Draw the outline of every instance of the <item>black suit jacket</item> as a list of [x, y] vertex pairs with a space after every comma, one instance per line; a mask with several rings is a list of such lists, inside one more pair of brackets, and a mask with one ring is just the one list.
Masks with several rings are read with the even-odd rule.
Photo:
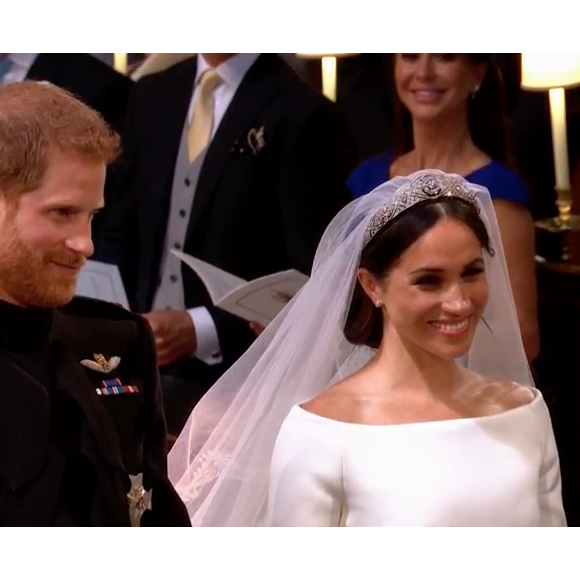
[[27, 80], [44, 80], [69, 91], [86, 104], [99, 112], [108, 123], [117, 131], [121, 130], [127, 102], [133, 83], [131, 79], [115, 70], [89, 54], [81, 53], [39, 53], [28, 72]]
[[[317, 245], [324, 230], [333, 217], [352, 198], [345, 180], [356, 164], [355, 148], [346, 123], [335, 105], [306, 85], [282, 59], [272, 54], [262, 54], [245, 76], [228, 109], [207, 152], [196, 189], [184, 251], [245, 279], [251, 279], [288, 268], [296, 268], [309, 274]], [[105, 210], [102, 233], [97, 239], [95, 259], [119, 264], [134, 309], [145, 312], [151, 308], [158, 282], [175, 166], [181, 136], [191, 99], [196, 70], [196, 58], [190, 58], [163, 72], [146, 77], [137, 83], [128, 108], [126, 129], [123, 134], [124, 158], [111, 174], [108, 189], [111, 206]], [[216, 322], [226, 368], [247, 348], [254, 336], [247, 323], [214, 308], [200, 280], [184, 264], [183, 271], [186, 307], [208, 306]], [[264, 147], [255, 153], [248, 143], [250, 130], [264, 130]]]
[[[165, 439], [166, 435], [158, 373], [152, 339], [147, 325], [140, 317], [108, 303], [77, 297], [71, 304], [55, 311], [37, 346], [31, 346], [27, 340], [16, 341], [11, 338], [18, 329], [4, 327], [6, 320], [0, 321], [0, 499], [0, 526], [92, 525], [101, 526], [130, 526], [128, 494], [131, 488], [130, 477], [142, 474], [145, 488], [152, 489], [152, 509], [145, 512], [140, 525], [189, 526], [190, 522], [185, 507], [167, 478]], [[94, 359], [94, 353], [121, 357], [118, 367], [106, 373], [96, 371], [80, 364], [83, 359]], [[104, 396], [98, 394], [103, 380], [118, 378], [122, 384], [136, 387], [138, 392]], [[21, 330], [22, 337], [32, 339], [32, 328]]]

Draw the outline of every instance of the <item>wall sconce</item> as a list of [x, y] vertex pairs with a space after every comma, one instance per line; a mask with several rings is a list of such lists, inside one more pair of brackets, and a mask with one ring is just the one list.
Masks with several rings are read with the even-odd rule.
[[113, 68], [117, 71], [121, 73], [126, 75], [128, 71], [128, 53], [113, 53]]
[[565, 89], [580, 85], [580, 54], [554, 54], [522, 53], [522, 88], [533, 91], [548, 90], [549, 95], [552, 137], [553, 145], [553, 157], [556, 179], [555, 188], [559, 215], [557, 217], [539, 221], [536, 225], [541, 228], [553, 232], [580, 231], [580, 217], [571, 213], [572, 206], [566, 120]]
[[321, 59], [322, 75], [322, 91], [324, 95], [332, 101], [336, 101], [337, 72], [337, 58], [353, 56], [359, 53], [296, 53], [297, 57], [305, 59]]

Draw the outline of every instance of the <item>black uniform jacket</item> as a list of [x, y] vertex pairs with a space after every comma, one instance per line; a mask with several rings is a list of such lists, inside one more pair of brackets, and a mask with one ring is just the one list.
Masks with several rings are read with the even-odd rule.
[[54, 310], [21, 308], [0, 301], [0, 526], [126, 526], [133, 525], [190, 526], [185, 507], [167, 477], [166, 450], [166, 430], [154, 346], [149, 328], [141, 317], [109, 303], [76, 297], [68, 306]]

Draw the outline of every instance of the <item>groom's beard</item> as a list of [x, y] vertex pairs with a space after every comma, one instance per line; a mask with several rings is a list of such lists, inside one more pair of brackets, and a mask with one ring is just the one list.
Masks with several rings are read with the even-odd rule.
[[[4, 227], [0, 235], [0, 297], [23, 306], [41, 307], [48, 308], [63, 306], [71, 301], [74, 296], [78, 272], [85, 262], [85, 258], [62, 248], [53, 248], [43, 251], [30, 248], [23, 242], [16, 226], [12, 224]], [[54, 264], [54, 262], [75, 268], [76, 272], [63, 270]]]

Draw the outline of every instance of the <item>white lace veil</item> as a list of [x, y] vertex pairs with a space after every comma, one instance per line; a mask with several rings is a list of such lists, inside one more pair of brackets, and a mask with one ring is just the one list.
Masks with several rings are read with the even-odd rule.
[[[270, 459], [277, 435], [283, 421], [293, 406], [309, 400], [368, 361], [374, 351], [367, 347], [355, 347], [345, 340], [343, 331], [353, 292], [367, 228], [377, 213], [396, 206], [398, 212], [428, 197], [423, 186], [425, 179], [444, 180], [450, 177], [440, 171], [430, 170], [391, 180], [346, 206], [329, 225], [318, 247], [310, 280], [258, 338], [234, 366], [230, 368], [199, 402], [169, 454], [169, 476], [186, 505], [194, 526], [265, 526]], [[476, 195], [481, 213], [488, 230], [495, 255], [487, 258], [486, 271], [490, 292], [483, 323], [478, 325], [470, 352], [460, 361], [466, 368], [485, 375], [500, 376], [525, 385], [534, 385], [523, 347], [493, 204], [487, 189], [469, 183], [457, 176], [452, 177]]]

